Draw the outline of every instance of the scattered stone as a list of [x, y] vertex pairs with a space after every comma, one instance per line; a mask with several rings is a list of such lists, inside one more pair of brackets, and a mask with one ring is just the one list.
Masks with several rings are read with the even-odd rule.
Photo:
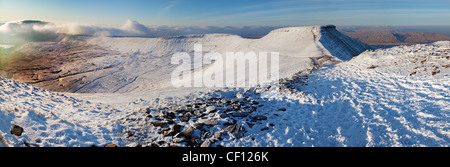
[[240, 112], [236, 112], [232, 113], [232, 116], [235, 117], [246, 117], [250, 114], [248, 112], [238, 111]]
[[225, 113], [223, 113], [219, 114], [219, 117], [222, 118], [228, 118], [229, 116], [229, 115]]
[[166, 141], [161, 140], [161, 141], [156, 142], [160, 145], [162, 145], [166, 144]]
[[232, 109], [237, 110], [238, 110], [242, 107], [238, 104], [233, 104], [232, 107]]
[[193, 128], [198, 129], [199, 129], [203, 128], [204, 124], [202, 123], [195, 123], [194, 125], [193, 123]]
[[203, 113], [198, 110], [195, 110], [193, 114], [198, 118], [202, 117], [203, 115]]
[[13, 125], [11, 129], [11, 134], [13, 134], [17, 136], [21, 136], [24, 130], [23, 129], [23, 128], [17, 125]]
[[152, 125], [156, 127], [160, 126], [165, 125], [169, 122], [166, 121], [162, 121], [158, 122], [151, 122]]
[[260, 130], [263, 131], [270, 129], [269, 128], [269, 127], [265, 127]]
[[107, 145], [103, 146], [105, 147], [117, 147], [117, 145], [115, 144], [109, 144]]
[[176, 137], [175, 139], [174, 137], [172, 141], [176, 143], [186, 142], [186, 138], [184, 137]]
[[178, 118], [181, 120], [179, 121], [184, 122], [188, 122], [190, 118], [191, 117], [183, 116]]
[[167, 118], [172, 119], [176, 117], [176, 113], [172, 112], [165, 112], [163, 116], [165, 118]]
[[206, 109], [206, 113], [208, 113], [216, 111], [216, 107], [214, 106], [208, 106]]
[[215, 131], [214, 136], [215, 138], [221, 140], [221, 138], [222, 132], [220, 131], [216, 132]]
[[202, 147], [210, 147], [211, 143], [211, 140], [209, 139], [207, 140], [206, 140], [199, 146]]
[[244, 131], [237, 131], [239, 132], [235, 132], [231, 133], [231, 137], [233, 137], [235, 139], [239, 139], [243, 137], [245, 133]]
[[159, 147], [159, 145], [155, 143], [153, 143], [149, 146], [152, 147]]
[[252, 100], [251, 102], [250, 100], [250, 104], [254, 105], [258, 105], [260, 103], [254, 100]]
[[163, 134], [165, 136], [172, 136], [176, 134], [174, 131], [164, 131]]
[[181, 127], [183, 126], [176, 124], [175, 124], [172, 129], [173, 132], [177, 133], [181, 131]]
[[133, 136], [135, 134], [131, 133], [128, 133], [127, 138], [129, 138]]
[[169, 127], [165, 126], [166, 127], [162, 127], [161, 131], [169, 131], [171, 129]]
[[280, 108], [277, 110], [282, 111], [286, 111], [288, 109], [284, 108]]
[[185, 127], [181, 133], [183, 136], [192, 136], [194, 132], [194, 129], [190, 126], [186, 127]]
[[232, 124], [234, 125], [230, 125], [224, 128], [223, 130], [226, 131], [231, 132], [235, 129], [236, 125], [237, 124]]
[[218, 124], [218, 120], [213, 119], [209, 119], [203, 122], [203, 124], [207, 126], [214, 126]]
[[212, 136], [214, 134], [210, 131], [206, 131], [201, 137], [201, 140], [205, 140], [208, 136]]
[[267, 120], [267, 117], [263, 115], [257, 115], [251, 118], [253, 120]]
[[372, 66], [367, 67], [367, 69], [374, 69], [379, 66], [372, 65]]

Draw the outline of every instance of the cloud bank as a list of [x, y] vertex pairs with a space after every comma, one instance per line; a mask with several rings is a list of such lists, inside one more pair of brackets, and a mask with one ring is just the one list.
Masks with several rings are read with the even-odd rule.
[[260, 36], [266, 34], [272, 30], [281, 27], [269, 26], [190, 26], [146, 26], [133, 20], [127, 20], [121, 27], [109, 26], [103, 26], [86, 24], [70, 23], [54, 23], [36, 20], [25, 20], [21, 21], [0, 23], [0, 44], [17, 44], [36, 41], [57, 41], [68, 35], [106, 36], [115, 37], [150, 37], [175, 36], [193, 34], [223, 33], [240, 35], [244, 37], [251, 37]]

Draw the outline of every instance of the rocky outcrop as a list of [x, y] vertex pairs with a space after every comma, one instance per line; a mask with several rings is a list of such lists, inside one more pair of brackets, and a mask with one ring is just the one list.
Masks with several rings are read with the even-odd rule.
[[365, 51], [370, 49], [372, 48], [368, 45], [352, 38], [347, 36], [336, 30], [336, 27], [333, 25], [327, 25], [325, 26], [321, 26], [320, 29], [320, 38], [319, 40], [323, 47], [333, 56], [343, 61], [346, 61], [351, 59], [355, 56], [356, 56]]

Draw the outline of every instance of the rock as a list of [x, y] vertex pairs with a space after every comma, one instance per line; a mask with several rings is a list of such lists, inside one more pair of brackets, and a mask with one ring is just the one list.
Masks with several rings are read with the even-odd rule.
[[232, 107], [232, 109], [237, 110], [239, 110], [241, 108], [240, 104], [233, 104]]
[[175, 124], [172, 129], [175, 133], [177, 133], [181, 131], [181, 125]]
[[232, 124], [234, 125], [230, 125], [224, 128], [223, 130], [226, 131], [231, 132], [235, 129], [236, 125], [237, 124]]
[[21, 136], [24, 130], [23, 129], [23, 128], [17, 125], [13, 125], [11, 129], [11, 134], [13, 134], [17, 136]]
[[165, 136], [174, 136], [176, 133], [173, 131], [164, 131], [163, 134]]
[[252, 100], [251, 102], [250, 100], [250, 104], [254, 105], [258, 105], [260, 103], [254, 100]]
[[151, 122], [152, 125], [156, 127], [160, 126], [165, 125], [169, 122], [166, 121], [163, 121], [159, 122]]
[[268, 118], [266, 116], [262, 115], [257, 115], [251, 118], [253, 120], [265, 120]]
[[239, 139], [243, 137], [245, 133], [244, 131], [237, 131], [239, 132], [235, 132], [231, 133], [231, 137], [233, 137], [235, 139]]
[[176, 137], [175, 139], [174, 137], [172, 141], [175, 143], [187, 142], [185, 141], [187, 141], [185, 137]]
[[206, 109], [206, 113], [215, 112], [216, 111], [216, 107], [214, 106], [208, 106]]
[[201, 137], [201, 140], [205, 140], [208, 136], [212, 136], [214, 134], [210, 131], [206, 131]]
[[366, 68], [369, 69], [374, 69], [379, 66], [373, 65]]
[[244, 97], [241, 93], [242, 92], [238, 92], [236, 95], [236, 98], [241, 99]]
[[213, 119], [209, 119], [203, 122], [203, 124], [207, 126], [214, 126], [218, 124], [218, 120]]
[[236, 112], [232, 113], [232, 116], [235, 117], [246, 117], [250, 114], [248, 112], [240, 111], [238, 112]]
[[194, 129], [200, 129], [204, 127], [202, 126], [206, 124], [201, 123], [196, 123], [192, 126], [194, 126]]
[[225, 118], [229, 117], [229, 115], [225, 113], [222, 113], [220, 114], [219, 115], [220, 118]]
[[280, 108], [277, 110], [282, 111], [286, 111], [288, 109], [284, 108]]
[[115, 144], [109, 144], [107, 145], [103, 146], [105, 147], [117, 147], [117, 145]]
[[222, 100], [219, 100], [219, 102], [225, 104], [225, 103], [229, 103], [230, 102], [224, 99], [220, 99]]
[[216, 132], [215, 131], [214, 136], [215, 138], [220, 140], [221, 138], [222, 132], [220, 131]]
[[233, 99], [229, 102], [232, 103], [234, 103], [232, 104], [239, 102], [239, 100], [237, 99]]
[[152, 109], [150, 108], [146, 108], [145, 111], [146, 114], [150, 114], [152, 111]]
[[185, 127], [181, 133], [181, 135], [186, 136], [192, 136], [194, 132], [194, 129], [190, 126], [186, 127]]
[[195, 110], [193, 114], [198, 118], [199, 118], [203, 116], [203, 113], [201, 111], [197, 110]]
[[188, 122], [190, 118], [191, 117], [183, 116], [178, 118], [181, 120], [179, 121], [184, 122]]
[[209, 140], [206, 140], [202, 143], [200, 147], [210, 147], [211, 143], [211, 140], [207, 139]]
[[176, 113], [172, 112], [165, 112], [163, 115], [164, 118], [167, 118], [172, 119], [176, 117]]
[[243, 126], [237, 125], [233, 132], [231, 133], [231, 137], [233, 137], [235, 139], [239, 139], [243, 137], [245, 133], [245, 128]]
[[263, 131], [270, 129], [269, 128], [269, 127], [265, 127], [260, 130]]
[[171, 129], [169, 127], [165, 126], [166, 127], [162, 127], [161, 131], [169, 131]]

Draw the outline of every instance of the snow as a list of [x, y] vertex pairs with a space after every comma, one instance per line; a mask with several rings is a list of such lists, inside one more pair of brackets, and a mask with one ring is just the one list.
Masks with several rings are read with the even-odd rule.
[[[99, 64], [116, 64], [108, 71], [99, 70], [89, 74], [93, 81], [78, 88], [80, 93], [70, 93], [58, 94], [15, 81], [0, 78], [0, 146], [58, 146], [73, 147], [102, 146], [112, 143], [122, 146], [133, 146], [138, 143], [149, 144], [157, 141], [174, 142], [175, 138], [163, 136], [158, 128], [150, 125], [157, 118], [148, 118], [147, 111], [151, 115], [160, 115], [162, 111], [152, 109], [173, 106], [181, 106], [213, 97], [228, 100], [235, 99], [243, 103], [248, 99], [257, 102], [260, 107], [246, 117], [230, 117], [222, 118], [217, 111], [221, 107], [207, 107], [209, 119], [192, 119], [187, 122], [176, 122], [182, 126], [193, 126], [197, 122], [207, 122], [214, 124], [216, 120], [218, 125], [207, 128], [214, 133], [226, 127], [223, 123], [235, 120], [237, 125], [244, 127], [246, 131], [242, 138], [235, 139], [230, 135], [211, 144], [211, 146], [269, 146], [282, 147], [299, 146], [303, 147], [324, 146], [352, 147], [431, 146], [448, 147], [450, 140], [450, 124], [447, 119], [450, 108], [450, 81], [449, 77], [450, 73], [450, 42], [444, 41], [428, 44], [395, 47], [362, 52], [369, 47], [339, 33], [327, 26], [317, 27], [294, 27], [274, 30], [262, 39], [245, 39], [235, 35], [221, 34], [192, 35], [177, 37], [153, 38], [128, 38], [96, 37], [88, 40], [88, 44], [102, 47], [111, 54], [101, 57], [96, 57], [87, 61]], [[175, 68], [169, 64], [172, 53], [184, 51], [192, 53], [195, 43], [203, 44], [203, 52], [250, 51], [280, 51], [280, 87], [257, 86], [241, 88], [174, 88], [169, 86], [170, 73]], [[9, 133], [12, 125], [19, 125], [25, 129], [20, 137]], [[333, 63], [320, 64], [320, 59], [327, 56]], [[251, 118], [268, 118], [254, 122]], [[200, 136], [201, 131], [194, 131], [194, 136]], [[35, 47], [39, 47], [39, 43], [32, 43]], [[134, 138], [126, 137], [130, 134], [134, 134]]]
[[[113, 142], [120, 143], [120, 141], [116, 134], [122, 128], [112, 120], [119, 113], [113, 108], [107, 106], [95, 104], [69, 97], [53, 93], [18, 82], [0, 78], [0, 112], [0, 134], [4, 137], [5, 145], [18, 147], [22, 146], [26, 143], [34, 145], [45, 146], [64, 146], [68, 147], [81, 146], [86, 147], [94, 145], [101, 145]], [[24, 128], [24, 133], [20, 136], [15, 136], [9, 133], [10, 129], [12, 125], [18, 125]]]
[[[227, 146], [353, 146], [359, 147], [426, 146], [434, 146], [447, 147], [450, 140], [448, 116], [450, 103], [449, 88], [450, 88], [449, 69], [441, 66], [450, 63], [444, 56], [450, 56], [448, 52], [442, 55], [430, 56], [430, 53], [443, 53], [435, 51], [448, 49], [450, 42], [441, 42], [428, 45], [402, 46], [371, 52], [366, 52], [351, 60], [314, 71], [308, 78], [307, 86], [303, 85], [299, 91], [291, 92], [284, 92], [263, 102], [264, 107], [258, 109], [259, 114], [264, 114], [270, 116], [267, 123], [256, 125], [251, 129], [248, 137], [225, 144]], [[434, 75], [429, 71], [423, 72], [416, 76], [409, 76], [416, 66], [432, 67], [434, 65], [440, 67], [441, 73]], [[421, 60], [426, 58], [427, 62], [423, 64], [419, 62], [412, 63], [417, 59]], [[281, 107], [286, 108], [285, 112], [276, 110]], [[376, 69], [367, 69], [372, 65], [377, 65]], [[267, 131], [260, 131], [265, 127], [270, 127]], [[305, 92], [304, 96], [299, 92]], [[275, 126], [269, 126], [270, 122]]]

